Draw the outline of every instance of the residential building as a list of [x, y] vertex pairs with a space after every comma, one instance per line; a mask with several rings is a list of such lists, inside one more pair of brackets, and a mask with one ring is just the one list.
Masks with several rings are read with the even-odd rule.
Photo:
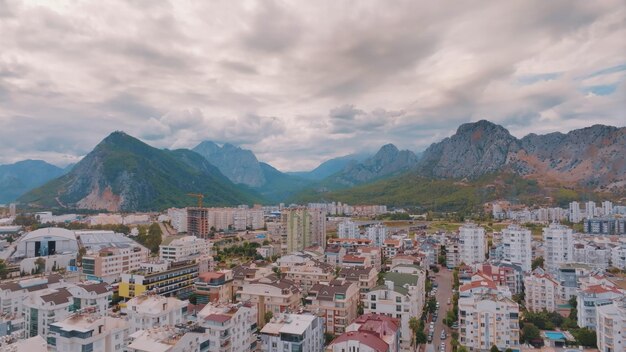
[[623, 270], [626, 269], [626, 243], [620, 243], [611, 249], [611, 262], [612, 266]]
[[484, 228], [480, 227], [473, 223], [466, 223], [459, 228], [459, 239], [460, 259], [462, 263], [469, 265], [478, 264], [484, 262], [486, 258], [486, 251], [485, 232]]
[[170, 208], [167, 210], [167, 214], [170, 220], [172, 227], [179, 233], [187, 233], [187, 227], [188, 223], [187, 216], [187, 209], [181, 208]]
[[505, 262], [492, 261], [492, 262], [483, 264], [479, 266], [479, 271], [492, 280], [499, 286], [507, 286], [512, 294], [518, 294], [524, 291], [524, 275], [521, 266]]
[[559, 300], [559, 283], [549, 274], [547, 274], [542, 268], [536, 268], [534, 271], [524, 278], [525, 296], [525, 305], [528, 310], [534, 312], [539, 312], [545, 310], [549, 312], [553, 312], [556, 311]]
[[173, 240], [166, 239], [166, 243], [159, 246], [159, 256], [162, 261], [178, 262], [195, 259], [202, 256], [207, 256], [211, 254], [212, 247], [212, 243], [202, 238], [199, 238], [195, 236], [184, 236], [184, 237], [172, 239]]
[[614, 235], [622, 235], [626, 234], [626, 219], [618, 216], [613, 215], [604, 217], [592, 218], [585, 219], [583, 223], [584, 227], [584, 232], [591, 234]]
[[33, 337], [39, 334], [47, 340], [49, 336], [51, 324], [64, 319], [71, 314], [71, 307], [73, 303], [73, 299], [71, 293], [65, 288], [50, 289], [48, 288], [26, 296], [23, 303], [23, 309], [25, 321], [25, 337]]
[[150, 252], [147, 248], [137, 244], [137, 245], [118, 247], [109, 247], [103, 248], [95, 252], [88, 252], [82, 259], [82, 270], [87, 280], [101, 280], [110, 283], [114, 282], [120, 279], [122, 273], [131, 272], [140, 268], [141, 263], [148, 260]]
[[305, 298], [305, 308], [323, 318], [327, 333], [337, 335], [346, 331], [347, 326], [355, 320], [357, 316], [357, 307], [360, 295], [358, 286], [355, 282], [334, 280], [326, 284], [318, 283], [313, 285]]
[[233, 274], [232, 270], [222, 270], [218, 272], [207, 272], [199, 274], [198, 278], [194, 284], [194, 292], [196, 296], [197, 304], [218, 303], [222, 303], [231, 302], [233, 297]]
[[569, 203], [569, 218], [570, 222], [574, 223], [578, 223], [583, 220], [583, 216], [581, 213], [580, 209], [580, 205], [578, 202], [574, 201]]
[[301, 303], [302, 294], [300, 288], [292, 281], [285, 279], [280, 279], [274, 275], [271, 275], [245, 284], [236, 294], [236, 300], [240, 302], [249, 302], [256, 306], [258, 314], [257, 323], [261, 328], [266, 322], [266, 313], [271, 313], [274, 317], [282, 313], [293, 312], [297, 311]]
[[79, 352], [91, 351], [106, 352], [120, 352], [124, 351], [126, 338], [128, 335], [128, 324], [126, 320], [119, 318], [95, 315], [87, 312], [88, 313], [76, 313], [68, 317], [63, 320], [50, 325], [50, 336], [48, 339], [48, 345], [56, 351]]
[[335, 244], [336, 245], [330, 245], [326, 247], [324, 255], [325, 262], [330, 265], [334, 266], [338, 266], [343, 264], [343, 259], [347, 253], [345, 248]]
[[324, 349], [324, 323], [322, 318], [309, 314], [280, 314], [273, 318], [262, 328], [261, 333], [262, 351], [271, 352], [293, 351], [304, 352], [322, 352]]
[[575, 263], [567, 263], [560, 265], [556, 275], [557, 280], [559, 283], [559, 295], [560, 303], [564, 304], [568, 302], [571, 298], [576, 296], [579, 288], [581, 280], [591, 274], [592, 270], [591, 267], [585, 264]]
[[607, 217], [613, 214], [613, 203], [610, 201], [603, 201], [602, 204], [602, 215], [606, 217]]
[[611, 258], [611, 248], [603, 244], [599, 244], [592, 241], [575, 241], [572, 246], [572, 262], [586, 264], [592, 267], [590, 268], [603, 270], [608, 269]]
[[531, 244], [532, 240], [531, 231], [515, 224], [513, 224], [502, 230], [502, 242], [504, 246], [504, 260], [521, 266], [522, 270], [525, 272], [531, 272], [532, 254]]
[[402, 240], [396, 239], [388, 239], [383, 242], [382, 251], [383, 257], [388, 258], [392, 258], [402, 252], [404, 243]]
[[548, 272], [555, 274], [558, 270], [561, 264], [572, 262], [572, 254], [573, 236], [572, 229], [557, 223], [551, 223], [549, 227], [543, 228], [543, 240], [545, 248], [544, 258], [545, 260], [544, 266]]
[[459, 343], [473, 351], [488, 351], [494, 345], [503, 350], [510, 348], [514, 350], [519, 349], [520, 345], [519, 340], [520, 335], [519, 326], [519, 305], [509, 298], [497, 294], [489, 293], [487, 294], [476, 294], [466, 297], [459, 298], [458, 306], [459, 316]]
[[166, 297], [154, 294], [147, 294], [145, 295], [137, 296], [126, 302], [126, 309], [129, 325], [129, 333], [131, 334], [140, 330], [149, 329], [155, 327], [161, 327], [172, 326], [186, 322], [185, 315], [187, 308], [187, 302], [171, 297]]
[[371, 245], [378, 247], [383, 247], [386, 239], [387, 239], [387, 228], [382, 223], [378, 223], [370, 226], [367, 228], [366, 233], [367, 238], [371, 241]]
[[360, 236], [359, 229], [357, 224], [349, 219], [346, 219], [338, 224], [337, 230], [337, 234], [338, 238], [352, 238], [352, 239], [361, 237]]
[[146, 263], [142, 263], [142, 268], [134, 272], [122, 274], [119, 286], [119, 296], [125, 298], [131, 298], [140, 295], [145, 292], [150, 291], [157, 294], [167, 296], [175, 296], [186, 297], [192, 292], [194, 283], [198, 275], [198, 264], [191, 261], [184, 261], [175, 263], [170, 262], [156, 263], [152, 266]]
[[357, 283], [360, 292], [360, 296], [361, 300], [365, 299], [368, 292], [370, 292], [373, 288], [377, 286], [377, 280], [379, 271], [374, 267], [342, 267], [339, 272], [338, 278], [344, 279], [351, 282]]
[[585, 203], [585, 214], [586, 218], [592, 218], [598, 216], [598, 212], [597, 210], [596, 203], [593, 201], [589, 201]]
[[400, 320], [400, 344], [402, 350], [408, 350], [410, 346], [412, 338], [411, 332], [409, 326], [409, 321], [411, 317], [420, 317], [422, 312], [423, 304], [419, 304], [419, 297], [424, 294], [424, 287], [418, 287], [420, 280], [419, 275], [395, 272], [387, 272], [384, 276], [384, 285], [374, 287], [367, 295], [363, 301], [365, 314], [371, 313], [387, 315]]
[[399, 352], [400, 348], [400, 320], [384, 315], [372, 314], [365, 314], [358, 317], [354, 323], [349, 326], [347, 331], [336, 338], [330, 343], [326, 350], [328, 352], [344, 352], [348, 351], [371, 352]]
[[263, 245], [263, 246], [256, 248], [257, 254], [258, 254], [265, 259], [269, 259], [274, 256], [278, 254], [274, 246], [270, 245]]
[[612, 304], [613, 300], [624, 297], [624, 291], [612, 285], [600, 284], [587, 287], [587, 288], [579, 290], [577, 297], [578, 327], [586, 327], [597, 331], [597, 314], [596, 309], [599, 307]]
[[335, 268], [328, 264], [315, 260], [309, 260], [304, 263], [290, 266], [282, 269], [285, 277], [285, 278], [293, 282], [300, 287], [301, 291], [306, 293], [314, 284], [322, 282], [324, 283], [328, 283], [334, 279], [335, 275]]
[[369, 246], [365, 246], [363, 247], [359, 247], [355, 249], [356, 253], [355, 255], [366, 258], [370, 259], [369, 261], [376, 269], [380, 271], [382, 266], [382, 252], [381, 248], [377, 247]]
[[445, 246], [446, 256], [446, 266], [449, 270], [457, 267], [461, 264], [460, 249], [459, 243], [456, 241], [448, 241]]
[[301, 208], [291, 208], [284, 210], [281, 214], [281, 222], [286, 230], [281, 238], [281, 249], [283, 254], [286, 254], [302, 250], [313, 245], [317, 245], [325, 247], [326, 241], [326, 220], [325, 213], [319, 209], [310, 209], [299, 207]]
[[597, 307], [597, 326], [596, 330], [597, 336], [597, 346], [599, 351], [604, 352], [611, 352], [626, 351], [626, 337], [624, 336], [626, 332], [626, 299], [623, 298], [614, 300], [611, 304]]
[[217, 349], [208, 350], [208, 341], [204, 341], [208, 338], [204, 332], [205, 330], [197, 326], [192, 325], [188, 327], [179, 325], [179, 327], [169, 326], [156, 327], [131, 333], [129, 336], [129, 343], [124, 352], [176, 352], [221, 351]]
[[197, 314], [199, 325], [205, 329], [205, 335], [207, 338], [203, 344], [210, 351], [230, 352], [251, 351], [256, 351], [257, 343], [255, 336], [257, 325], [257, 312], [254, 306], [247, 304], [221, 304], [209, 303]]

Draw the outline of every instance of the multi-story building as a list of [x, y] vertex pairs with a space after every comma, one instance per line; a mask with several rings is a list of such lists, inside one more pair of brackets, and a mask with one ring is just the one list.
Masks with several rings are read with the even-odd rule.
[[287, 279], [293, 282], [300, 287], [303, 292], [307, 292], [314, 284], [322, 282], [327, 283], [334, 279], [335, 275], [335, 268], [328, 264], [314, 260], [310, 260], [301, 264], [288, 266], [282, 270]]
[[615, 215], [603, 217], [585, 219], [583, 223], [584, 227], [583, 228], [585, 233], [593, 234], [610, 235], [622, 235], [626, 234], [626, 219], [622, 217], [614, 216]]
[[379, 271], [374, 267], [342, 267], [339, 272], [338, 277], [347, 281], [357, 283], [360, 292], [360, 296], [361, 300], [365, 299], [367, 293], [377, 286], [377, 280]]
[[624, 297], [624, 292], [615, 286], [604, 284], [597, 285], [589, 286], [584, 289], [581, 288], [578, 293], [577, 297], [578, 327], [586, 327], [597, 331], [597, 314], [596, 309], [599, 307], [612, 304], [612, 300]]
[[255, 351], [257, 342], [255, 336], [257, 325], [257, 312], [254, 306], [247, 304], [219, 304], [209, 303], [197, 314], [200, 326], [206, 330], [204, 334], [207, 338], [203, 344], [208, 347], [208, 351], [232, 352], [249, 351]]
[[366, 236], [371, 242], [372, 246], [383, 247], [384, 243], [387, 238], [387, 230], [386, 226], [380, 223], [369, 226], [367, 229]]
[[167, 211], [167, 215], [171, 222], [171, 226], [179, 233], [187, 233], [187, 209], [181, 208], [169, 208]]
[[334, 266], [338, 266], [342, 264], [347, 251], [345, 248], [338, 245], [331, 245], [326, 247], [324, 255], [324, 259], [327, 264]]
[[[157, 351], [168, 352], [186, 352], [209, 351], [223, 351], [214, 347], [208, 351], [208, 337], [205, 333], [205, 329], [196, 325], [184, 326], [179, 325], [178, 327], [171, 326], [161, 327], [156, 327], [138, 331], [129, 335], [129, 342], [124, 352], [153, 352]], [[223, 350], [230, 352], [232, 350]]]
[[194, 291], [196, 298], [198, 304], [217, 303], [222, 303], [231, 302], [233, 297], [233, 274], [232, 270], [222, 270], [218, 272], [206, 272], [199, 275], [197, 280], [194, 285]]
[[411, 344], [412, 337], [409, 325], [409, 321], [411, 317], [417, 317], [421, 316], [423, 304], [419, 304], [419, 297], [424, 294], [424, 287], [418, 287], [420, 280], [419, 275], [395, 272], [387, 272], [384, 276], [384, 285], [377, 286], [368, 293], [363, 301], [364, 307], [364, 313], [368, 313], [383, 314], [400, 320], [400, 344], [402, 350], [408, 350]]
[[126, 302], [126, 309], [129, 325], [129, 333], [131, 334], [140, 330], [149, 329], [155, 327], [161, 327], [172, 326], [186, 322], [185, 315], [187, 307], [186, 302], [172, 297], [166, 297], [153, 294], [148, 294], [135, 297]]
[[572, 229], [557, 223], [553, 223], [548, 226], [550, 227], [543, 228], [543, 239], [545, 250], [544, 256], [545, 262], [545, 267], [548, 272], [555, 274], [558, 270], [561, 264], [572, 262], [572, 254], [573, 236]]
[[281, 214], [281, 222], [285, 230], [281, 239], [281, 249], [284, 254], [300, 251], [307, 247], [314, 245], [325, 247], [326, 241], [326, 220], [325, 213], [319, 209], [295, 208], [291, 208], [284, 210]]
[[592, 218], [597, 216], [598, 214], [596, 203], [593, 201], [589, 201], [585, 203], [585, 214], [586, 218]]
[[400, 323], [398, 319], [392, 318], [385, 315], [369, 314], [365, 314], [358, 317], [355, 322], [348, 327], [347, 331], [336, 338], [330, 343], [327, 349], [328, 352], [344, 352], [348, 351], [371, 352], [399, 352], [400, 348]]
[[174, 239], [165, 244], [159, 245], [159, 256], [161, 260], [173, 262], [178, 262], [195, 259], [202, 256], [206, 256], [211, 255], [212, 243], [204, 239], [193, 236], [185, 236], [183, 237]]
[[580, 205], [578, 202], [574, 201], [569, 203], [569, 218], [570, 222], [575, 223], [579, 223], [583, 218], [582, 214], [580, 210]]
[[494, 261], [479, 266], [479, 272], [494, 281], [498, 286], [507, 286], [512, 294], [518, 294], [523, 292], [524, 275], [521, 266], [505, 262], [500, 262]]
[[571, 298], [576, 296], [579, 288], [581, 279], [582, 279], [590, 275], [592, 271], [591, 267], [585, 264], [575, 263], [567, 263], [560, 265], [556, 275], [557, 280], [559, 284], [559, 298], [561, 304], [567, 303]]
[[340, 238], [359, 238], [360, 235], [358, 225], [354, 222], [348, 219], [346, 219], [338, 224], [337, 229], [337, 236]]
[[310, 352], [322, 352], [324, 349], [324, 321], [319, 317], [309, 314], [280, 314], [271, 319], [261, 330], [262, 351], [271, 352], [293, 351]]
[[377, 247], [369, 246], [364, 247], [359, 247], [355, 249], [356, 253], [354, 254], [361, 257], [370, 258], [369, 262], [378, 270], [380, 271], [382, 266], [382, 252], [381, 248]]
[[571, 262], [587, 264], [594, 269], [604, 270], [608, 268], [611, 258], [611, 248], [603, 244], [598, 244], [591, 241], [575, 241], [572, 245], [572, 255]]
[[23, 309], [25, 321], [25, 333], [26, 337], [32, 337], [40, 335], [47, 339], [49, 336], [51, 324], [64, 319], [69, 316], [73, 302], [72, 294], [65, 288], [59, 288], [55, 289], [46, 289], [39, 291], [35, 294], [26, 296], [23, 303]]
[[[244, 284], [250, 283], [261, 278], [267, 277], [274, 274], [273, 270], [273, 266], [269, 265], [269, 263], [255, 262], [251, 262], [237, 266], [232, 269], [233, 273], [233, 277], [232, 292], [233, 296], [240, 290], [241, 290]], [[283, 257], [279, 259], [283, 259]]]
[[261, 327], [266, 323], [266, 316], [270, 313], [274, 316], [290, 311], [295, 313], [300, 305], [302, 296], [300, 288], [292, 281], [285, 279], [279, 279], [274, 274], [245, 284], [236, 294], [236, 300], [240, 302], [249, 302], [256, 306], [258, 314], [257, 324]]
[[187, 210], [187, 235], [194, 236], [202, 238], [207, 238], [210, 232], [210, 229], [208, 221], [208, 209], [199, 207], [188, 207]]
[[620, 243], [612, 248], [611, 251], [611, 262], [612, 266], [623, 270], [626, 269], [626, 243]]
[[604, 352], [609, 352], [626, 351], [626, 340], [624, 336], [626, 332], [626, 299], [621, 298], [613, 301], [611, 304], [597, 307], [597, 327], [596, 331], [597, 335], [597, 346], [599, 351]]
[[154, 266], [142, 264], [142, 268], [134, 272], [122, 274], [119, 286], [119, 296], [125, 298], [131, 298], [142, 294], [147, 291], [166, 296], [174, 296], [187, 297], [193, 290], [193, 286], [199, 271], [198, 264], [191, 261], [185, 261], [174, 263], [170, 262], [158, 263]]
[[388, 258], [392, 258], [402, 252], [404, 243], [402, 240], [396, 239], [388, 239], [383, 242], [382, 251], [383, 257]]
[[521, 266], [524, 272], [531, 272], [532, 254], [531, 244], [532, 240], [531, 231], [518, 225], [513, 224], [502, 230], [502, 242], [504, 246], [504, 260]]
[[360, 297], [358, 285], [354, 282], [334, 280], [327, 284], [316, 284], [312, 286], [305, 298], [305, 304], [306, 308], [324, 319], [327, 333], [337, 335], [346, 331], [346, 327], [357, 317], [357, 305]]
[[446, 256], [446, 266], [449, 270], [455, 268], [461, 264], [460, 253], [460, 247], [458, 242], [454, 241], [448, 241], [445, 246]]
[[460, 259], [464, 264], [471, 265], [484, 262], [486, 258], [486, 253], [485, 232], [484, 228], [480, 227], [473, 223], [467, 223], [459, 228], [459, 239]]
[[125, 345], [125, 340], [128, 335], [128, 322], [121, 318], [95, 315], [89, 312], [72, 314], [63, 320], [50, 325], [50, 336], [47, 341], [49, 346], [57, 351], [78, 352], [92, 351], [111, 352], [120, 352], [124, 351]]
[[147, 260], [151, 252], [146, 248], [137, 244], [138, 245], [119, 247], [109, 247], [103, 248], [96, 252], [88, 253], [82, 258], [82, 270], [87, 280], [100, 280], [111, 283], [120, 279], [122, 273], [125, 273], [139, 269], [142, 262]]
[[458, 306], [459, 316], [459, 343], [475, 351], [487, 351], [494, 345], [503, 350], [510, 348], [515, 350], [519, 348], [519, 338], [520, 334], [519, 327], [519, 305], [509, 298], [497, 294], [489, 293], [487, 294], [476, 294], [459, 298]]
[[552, 276], [546, 273], [540, 268], [536, 268], [533, 272], [524, 278], [525, 298], [526, 307], [529, 311], [538, 312], [545, 310], [549, 312], [556, 311], [559, 300], [559, 284]]
[[613, 213], [613, 203], [610, 201], [603, 201], [602, 204], [602, 215], [606, 217], [612, 215]]

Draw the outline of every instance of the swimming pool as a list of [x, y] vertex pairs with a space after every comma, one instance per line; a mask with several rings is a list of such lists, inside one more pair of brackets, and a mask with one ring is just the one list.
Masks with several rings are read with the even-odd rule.
[[547, 338], [551, 340], [566, 340], [566, 338], [563, 332], [553, 331], [546, 331], [544, 333]]

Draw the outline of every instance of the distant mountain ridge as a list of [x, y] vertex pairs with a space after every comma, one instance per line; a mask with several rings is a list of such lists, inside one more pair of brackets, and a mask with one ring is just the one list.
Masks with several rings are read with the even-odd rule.
[[41, 160], [24, 160], [12, 164], [0, 165], [0, 204], [12, 202], [16, 200], [19, 196], [32, 189], [42, 185], [48, 181], [57, 177], [65, 173], [64, 169], [58, 167]]
[[227, 143], [221, 147], [212, 141], [203, 141], [191, 150], [201, 155], [208, 161], [215, 166], [227, 177], [234, 183], [239, 184], [244, 184], [251, 187], [261, 187], [266, 181], [260, 164], [253, 152]]
[[227, 205], [248, 204], [262, 201], [261, 197], [238, 187], [231, 182], [214, 166], [197, 153], [184, 149], [171, 151], [154, 148], [122, 132], [114, 132], [104, 139], [67, 174], [25, 194], [19, 200], [32, 206], [55, 207], [117, 211], [160, 210], [168, 207], [193, 205], [194, 201], [188, 197], [186, 193], [201, 193], [205, 196], [204, 203], [208, 205]]
[[322, 163], [314, 169], [310, 171], [292, 172], [288, 172], [288, 174], [315, 181], [319, 181], [324, 179], [345, 169], [349, 165], [361, 162], [371, 155], [366, 154], [353, 154], [334, 158]]

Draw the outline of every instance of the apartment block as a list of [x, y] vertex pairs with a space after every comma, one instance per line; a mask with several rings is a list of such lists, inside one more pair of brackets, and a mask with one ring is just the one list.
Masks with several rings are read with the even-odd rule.
[[400, 351], [400, 323], [398, 319], [392, 318], [385, 315], [371, 314], [365, 314], [358, 317], [355, 322], [348, 327], [348, 331], [340, 335], [331, 342], [326, 350], [328, 352], [344, 352], [348, 351], [371, 352], [396, 352]]
[[186, 236], [174, 239], [165, 243], [159, 246], [159, 258], [164, 261], [177, 262], [196, 259], [196, 258], [211, 255], [212, 243], [202, 238], [199, 238], [195, 236]]
[[545, 310], [549, 312], [553, 312], [556, 311], [559, 300], [559, 284], [553, 277], [540, 268], [536, 268], [533, 272], [524, 278], [525, 296], [525, 303], [526, 307], [529, 311], [538, 312]]
[[465, 264], [469, 265], [478, 264], [484, 262], [486, 258], [486, 251], [485, 232], [484, 228], [480, 227], [473, 223], [467, 223], [459, 228], [459, 238], [460, 260]]
[[231, 352], [250, 351], [255, 351], [257, 346], [256, 336], [257, 322], [257, 312], [254, 306], [246, 304], [219, 304], [209, 303], [197, 314], [198, 318], [199, 324], [205, 330], [204, 335], [206, 338], [202, 345], [207, 347], [209, 351]]
[[266, 321], [266, 313], [271, 312], [273, 316], [277, 316], [282, 313], [297, 311], [300, 306], [302, 295], [299, 286], [290, 280], [277, 278], [274, 274], [245, 284], [236, 294], [236, 300], [240, 302], [249, 302], [255, 306], [258, 313], [257, 324], [261, 327], [265, 325]]
[[90, 313], [76, 313], [61, 321], [51, 324], [50, 329], [50, 336], [48, 339], [48, 345], [56, 351], [77, 352], [93, 351], [104, 352], [122, 352], [125, 348], [125, 340], [128, 335], [128, 323], [124, 319], [106, 316], [94, 315]]
[[504, 246], [504, 260], [521, 266], [522, 270], [525, 272], [531, 272], [532, 254], [531, 244], [532, 240], [531, 231], [518, 225], [513, 224], [502, 230], [502, 242]]
[[120, 279], [122, 273], [138, 270], [142, 262], [148, 261], [150, 253], [148, 249], [140, 245], [134, 245], [135, 246], [113, 247], [103, 248], [96, 252], [88, 253], [82, 258], [82, 267], [83, 273], [88, 280], [101, 280], [111, 283]]
[[322, 318], [309, 314], [281, 314], [271, 319], [263, 328], [260, 335], [262, 343], [261, 350], [268, 352], [298, 351], [301, 352], [322, 352], [324, 349], [324, 323]]
[[194, 285], [194, 291], [197, 300], [197, 304], [218, 303], [222, 303], [231, 302], [233, 298], [233, 274], [232, 270], [222, 270], [218, 272], [206, 272], [199, 275], [197, 280]]
[[613, 301], [611, 304], [597, 307], [597, 327], [596, 331], [597, 335], [597, 346], [599, 351], [604, 352], [609, 352], [626, 351], [626, 339], [625, 335], [626, 331], [626, 299], [621, 298]]
[[379, 271], [374, 267], [342, 267], [339, 272], [338, 278], [344, 279], [347, 281], [353, 282], [357, 284], [360, 292], [360, 296], [361, 300], [365, 299], [368, 292], [370, 292], [373, 288], [377, 286], [377, 280]]
[[134, 297], [126, 303], [126, 309], [129, 325], [129, 333], [131, 334], [140, 330], [149, 329], [155, 327], [163, 327], [172, 326], [186, 322], [185, 315], [187, 308], [187, 303], [172, 297], [166, 297], [153, 294], [147, 294], [142, 296]]
[[142, 294], [148, 291], [161, 295], [186, 297], [193, 291], [194, 283], [198, 275], [199, 269], [198, 264], [191, 261], [184, 261], [175, 263], [168, 262], [148, 263], [142, 263], [142, 268], [134, 272], [122, 274], [119, 286], [119, 296], [125, 298], [131, 298]]
[[547, 271], [553, 274], [557, 272], [561, 264], [568, 263], [572, 261], [573, 234], [572, 229], [557, 223], [553, 223], [548, 226], [550, 227], [543, 228], [543, 239], [545, 250], [544, 256], [545, 262], [545, 267]]
[[599, 307], [612, 304], [614, 299], [623, 298], [625, 295], [624, 291], [610, 284], [604, 284], [595, 285], [580, 289], [577, 296], [578, 326], [581, 327], [586, 327], [597, 331], [597, 313], [596, 309]]
[[461, 297], [458, 304], [459, 314], [459, 343], [473, 351], [487, 351], [494, 345], [503, 350], [510, 348], [514, 350], [519, 349], [520, 345], [519, 340], [520, 335], [519, 326], [519, 305], [509, 298], [496, 294], [475, 294], [468, 297]]
[[334, 280], [326, 284], [319, 283], [312, 286], [305, 298], [305, 305], [306, 309], [323, 318], [325, 323], [326, 332], [335, 335], [345, 332], [348, 325], [357, 318], [357, 307], [360, 295], [358, 287], [356, 283], [347, 281]]

